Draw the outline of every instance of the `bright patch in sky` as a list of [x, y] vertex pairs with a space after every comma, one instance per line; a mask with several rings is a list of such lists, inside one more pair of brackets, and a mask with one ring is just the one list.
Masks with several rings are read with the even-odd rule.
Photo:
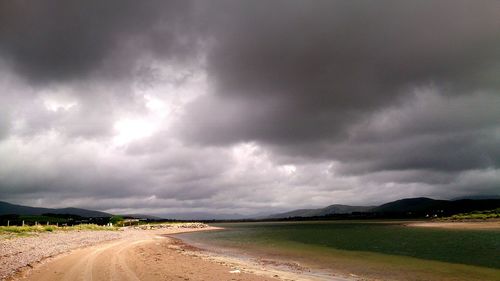
[[155, 124], [146, 119], [141, 119], [123, 119], [118, 121], [114, 124], [114, 128], [117, 133], [113, 140], [114, 144], [119, 145], [124, 145], [133, 141], [148, 137], [154, 133], [157, 128]]
[[286, 174], [287, 175], [291, 175], [295, 173], [297, 169], [295, 165], [282, 165], [284, 166], [280, 166], [280, 171]]
[[44, 102], [44, 106], [45, 106], [47, 110], [55, 112], [59, 110], [63, 110], [66, 111], [77, 105], [77, 102], [64, 102], [52, 99], [45, 99]]
[[163, 128], [168, 124], [168, 120], [171, 113], [169, 104], [163, 100], [151, 95], [144, 95], [144, 103], [149, 112], [141, 116], [122, 118], [115, 122], [114, 127], [116, 134], [113, 139], [113, 143], [118, 146], [125, 145], [131, 142], [152, 136], [154, 133]]
[[169, 111], [166, 103], [159, 99], [152, 96], [146, 95], [144, 97], [146, 100], [146, 107], [155, 114], [161, 117], [166, 117], [169, 113]]

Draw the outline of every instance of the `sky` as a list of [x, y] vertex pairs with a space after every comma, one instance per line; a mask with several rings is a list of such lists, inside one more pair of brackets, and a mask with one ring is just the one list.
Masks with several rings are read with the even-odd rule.
[[500, 1], [488, 0], [438, 0], [220, 1], [14, 1], [0, 0], [0, 200], [26, 205], [50, 207], [80, 207], [118, 213], [140, 213], [166, 216], [176, 214], [254, 215], [335, 204], [375, 205], [407, 197], [455, 198], [482, 195], [500, 195]]

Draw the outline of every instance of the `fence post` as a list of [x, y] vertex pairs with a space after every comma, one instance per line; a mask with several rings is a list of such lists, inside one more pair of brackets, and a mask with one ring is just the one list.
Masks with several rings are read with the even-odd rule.
[[56, 224], [57, 228], [58, 226], [58, 221]]
[[22, 226], [24, 227], [25, 223], [24, 224], [24, 219], [22, 222]]
[[10, 220], [7, 220], [7, 225], [9, 228], [10, 224]]

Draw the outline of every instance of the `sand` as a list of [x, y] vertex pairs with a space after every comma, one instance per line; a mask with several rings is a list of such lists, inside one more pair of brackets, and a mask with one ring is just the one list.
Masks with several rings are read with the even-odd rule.
[[278, 269], [271, 265], [267, 266], [221, 257], [216, 257], [184, 243], [178, 239], [170, 237], [167, 235], [190, 231], [204, 231], [218, 228], [209, 227], [201, 229], [170, 229], [148, 230], [130, 230], [122, 237], [112, 241], [102, 242], [96, 245], [77, 249], [31, 264], [6, 280], [52, 281], [63, 280], [67, 281], [90, 280], [140, 280], [144, 281], [165, 280], [238, 280], [244, 281], [269, 280], [354, 280], [342, 278], [305, 276], [300, 271], [292, 272]]
[[166, 234], [190, 231], [197, 231], [201, 229], [170, 229], [172, 230], [150, 231], [141, 230], [128, 232], [126, 236], [110, 242], [100, 243], [96, 245], [75, 250], [43, 261], [30, 267], [26, 268], [8, 280], [20, 280], [47, 281], [66, 280], [70, 281], [85, 280], [214, 280], [272, 280], [274, 279], [247, 273], [229, 273], [237, 269], [183, 254], [181, 250], [172, 246], [175, 240], [159, 234]]
[[489, 229], [494, 230], [500, 230], [500, 220], [487, 220], [485, 221], [462, 221], [444, 222], [440, 221], [430, 222], [425, 222], [413, 223], [407, 224], [407, 226], [418, 227], [431, 227], [436, 228], [459, 229], [470, 229], [485, 230]]

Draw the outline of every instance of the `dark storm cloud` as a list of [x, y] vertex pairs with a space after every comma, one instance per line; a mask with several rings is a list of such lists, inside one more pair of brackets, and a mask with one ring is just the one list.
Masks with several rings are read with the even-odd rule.
[[170, 213], [194, 211], [250, 213], [327, 205], [332, 203], [375, 204], [411, 196], [432, 196], [447, 198], [477, 194], [497, 194], [500, 181], [500, 85], [498, 78], [500, 71], [500, 1], [423, 1], [176, 1], [0, 1], [0, 199], [39, 205], [88, 207], [125, 212]]
[[[69, 1], [50, 0], [46, 1], [0, 1], [0, 51], [13, 65], [17, 71], [32, 81], [37, 82], [71, 79], [81, 79], [103, 65], [104, 61], [125, 49], [125, 55], [118, 58], [114, 69], [106, 73], [110, 78], [128, 70], [130, 65], [122, 65], [124, 61], [135, 59], [140, 51], [147, 50], [161, 56], [170, 56], [174, 54], [171, 59], [178, 59], [191, 51], [191, 43], [184, 27], [184, 22], [189, 15], [188, 10], [190, 4], [186, 1], [144, 1], [139, 4], [135, 1]], [[127, 53], [127, 48], [135, 44], [134, 49]]]
[[[196, 100], [190, 107], [189, 125], [181, 128], [182, 133], [194, 142], [221, 145], [244, 141], [257, 141], [272, 149], [282, 162], [332, 160], [343, 162], [341, 173], [360, 174], [381, 171], [416, 170], [440, 171], [453, 174], [461, 171], [499, 167], [498, 132], [500, 86], [496, 78], [500, 68], [500, 38], [497, 31], [500, 27], [500, 3], [493, 1], [382, 1], [371, 2], [349, 1], [318, 1], [313, 5], [299, 1], [278, 2], [261, 5], [250, 2], [233, 2], [209, 11], [221, 15], [212, 21], [214, 43], [208, 57], [209, 74], [214, 80], [214, 94]], [[384, 125], [369, 121], [375, 117], [386, 120]], [[433, 179], [421, 177], [420, 181], [432, 183]]]
[[500, 140], [498, 133], [499, 127], [500, 113], [497, 109], [500, 105], [500, 94], [496, 92], [463, 95], [452, 98], [439, 94], [439, 90], [434, 89], [434, 93], [421, 93], [403, 104], [373, 115], [364, 123], [352, 129], [349, 140], [330, 149], [334, 153], [336, 158], [347, 163], [347, 170], [362, 172], [382, 170], [391, 170], [418, 169], [434, 171], [462, 171], [466, 170], [496, 168], [500, 166], [500, 151], [498, 147]]
[[[500, 167], [500, 151], [498, 147], [500, 140], [498, 137], [488, 132], [473, 132], [466, 134], [455, 134], [440, 136], [421, 137], [410, 140], [397, 140], [393, 142], [370, 144], [351, 144], [343, 150], [337, 149], [337, 159], [349, 163], [344, 172], [362, 173], [372, 171], [418, 169], [436, 171], [448, 171], [448, 172]], [[343, 158], [341, 154], [345, 154]]]
[[[261, 6], [258, 2], [238, 1], [208, 7], [212, 27], [210, 31], [214, 42], [208, 57], [209, 74], [215, 81], [215, 96], [208, 96], [192, 105], [194, 126], [186, 128], [186, 135], [197, 141], [221, 144], [250, 139], [276, 144], [334, 138], [342, 134], [347, 127], [370, 112], [394, 103], [411, 86], [429, 82], [449, 84], [459, 88], [458, 93], [472, 87], [493, 87], [496, 80], [481, 78], [481, 85], [474, 79], [500, 60], [499, 37], [496, 32], [500, 28], [499, 3], [491, 1], [470, 2], [466, 1], [315, 1], [313, 5], [305, 1], [274, 1]], [[219, 105], [229, 110], [212, 110]]]

